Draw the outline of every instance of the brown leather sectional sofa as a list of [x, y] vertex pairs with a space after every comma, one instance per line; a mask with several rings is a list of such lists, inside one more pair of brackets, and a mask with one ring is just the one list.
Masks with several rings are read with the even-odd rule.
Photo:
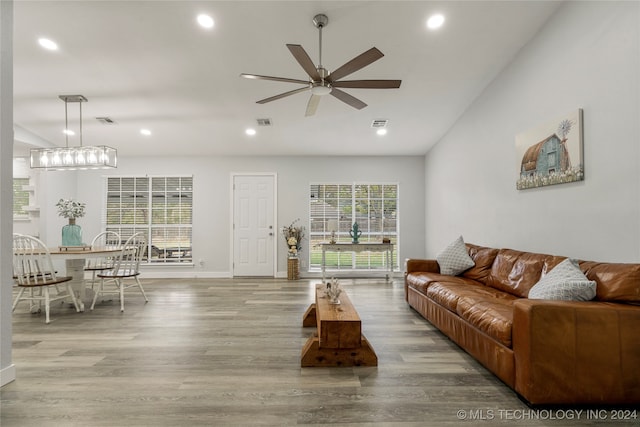
[[405, 293], [408, 304], [481, 363], [531, 404], [605, 404], [617, 405], [640, 404], [640, 264], [622, 264], [581, 261], [579, 265], [589, 280], [597, 281], [596, 298], [587, 302], [527, 299], [529, 290], [540, 278], [543, 271], [548, 272], [566, 257], [524, 252], [508, 249], [497, 249], [465, 244], [476, 265], [458, 276], [440, 275], [438, 261], [410, 259], [406, 262]]

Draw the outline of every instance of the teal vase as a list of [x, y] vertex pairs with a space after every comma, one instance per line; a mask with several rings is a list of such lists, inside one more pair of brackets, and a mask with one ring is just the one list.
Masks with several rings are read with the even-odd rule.
[[62, 231], [62, 246], [82, 246], [82, 230], [80, 226], [75, 224], [75, 218], [69, 218], [69, 224], [63, 226]]

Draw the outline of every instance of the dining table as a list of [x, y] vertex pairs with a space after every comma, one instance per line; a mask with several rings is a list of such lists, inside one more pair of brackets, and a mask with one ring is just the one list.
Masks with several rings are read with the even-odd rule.
[[122, 248], [113, 246], [105, 247], [97, 247], [85, 246], [71, 247], [57, 246], [48, 249], [53, 259], [64, 260], [66, 269], [65, 275], [72, 277], [71, 284], [77, 298], [80, 311], [84, 311], [85, 307], [84, 302], [86, 298], [86, 290], [85, 271], [86, 259], [91, 258], [97, 258], [110, 256], [114, 256], [122, 250]]

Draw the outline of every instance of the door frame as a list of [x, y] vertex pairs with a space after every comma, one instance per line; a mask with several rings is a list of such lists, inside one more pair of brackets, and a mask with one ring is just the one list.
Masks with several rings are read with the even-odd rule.
[[229, 221], [230, 239], [229, 245], [231, 257], [229, 261], [230, 277], [235, 277], [234, 271], [235, 253], [235, 232], [234, 228], [235, 210], [235, 192], [234, 185], [236, 177], [247, 176], [260, 176], [271, 177], [273, 180], [273, 219], [274, 223], [273, 256], [273, 271], [272, 276], [276, 279], [278, 270], [277, 259], [278, 259], [277, 246], [279, 231], [277, 224], [278, 191], [277, 186], [277, 173], [273, 172], [230, 172], [230, 217]]

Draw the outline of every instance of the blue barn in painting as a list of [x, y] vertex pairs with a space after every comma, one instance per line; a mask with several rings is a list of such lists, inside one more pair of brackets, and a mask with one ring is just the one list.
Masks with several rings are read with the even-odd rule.
[[571, 166], [569, 155], [565, 145], [555, 133], [542, 141], [528, 148], [522, 159], [521, 168], [521, 178], [536, 176], [546, 176], [568, 170]]

